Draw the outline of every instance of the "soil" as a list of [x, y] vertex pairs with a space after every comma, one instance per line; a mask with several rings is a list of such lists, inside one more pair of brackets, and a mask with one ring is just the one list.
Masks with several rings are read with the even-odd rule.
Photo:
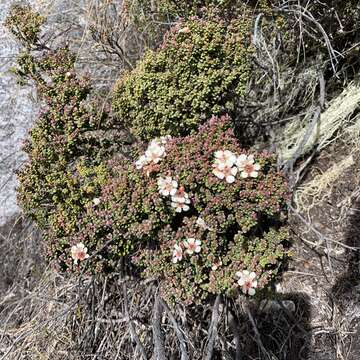
[[[325, 360], [339, 359], [358, 360], [360, 356], [360, 345], [358, 341], [360, 333], [360, 265], [359, 261], [360, 237], [360, 154], [354, 154], [354, 163], [332, 183], [329, 195], [317, 202], [313, 208], [308, 211], [297, 214], [293, 212], [290, 218], [293, 240], [293, 246], [294, 256], [278, 287], [285, 297], [289, 296], [297, 298], [297, 310], [295, 317], [299, 314], [303, 327], [307, 329], [307, 333], [301, 338], [306, 348], [303, 353], [289, 355], [286, 359], [302, 359]], [[334, 165], [350, 155], [351, 148], [346, 144], [336, 144], [323, 152], [311, 166], [304, 183], [323, 173]], [[304, 311], [308, 313], [308, 318], [304, 319]]]

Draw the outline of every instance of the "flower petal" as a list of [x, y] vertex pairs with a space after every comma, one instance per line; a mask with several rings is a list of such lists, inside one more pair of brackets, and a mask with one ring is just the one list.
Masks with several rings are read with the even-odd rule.
[[230, 175], [226, 177], [226, 182], [229, 183], [233, 183], [235, 181], [235, 177], [231, 175]]
[[250, 288], [249, 290], [248, 288], [248, 293], [250, 296], [254, 296], [256, 292], [254, 288]]
[[256, 278], [256, 273], [255, 272], [251, 272], [249, 275], [249, 278], [252, 280]]

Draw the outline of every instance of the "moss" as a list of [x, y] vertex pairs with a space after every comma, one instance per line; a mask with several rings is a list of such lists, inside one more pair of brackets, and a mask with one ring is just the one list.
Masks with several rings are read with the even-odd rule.
[[130, 128], [133, 133], [142, 139], [147, 140], [160, 135], [170, 134], [176, 136], [185, 135], [197, 130], [198, 126], [213, 114], [218, 115], [234, 111], [238, 97], [244, 96], [246, 85], [250, 75], [250, 61], [251, 47], [249, 46], [250, 22], [248, 17], [232, 21], [229, 25], [220, 19], [206, 20], [195, 19], [185, 22], [179, 22], [167, 35], [163, 46], [157, 51], [149, 51], [133, 71], [129, 72], [119, 79], [114, 90], [113, 106], [117, 114]]

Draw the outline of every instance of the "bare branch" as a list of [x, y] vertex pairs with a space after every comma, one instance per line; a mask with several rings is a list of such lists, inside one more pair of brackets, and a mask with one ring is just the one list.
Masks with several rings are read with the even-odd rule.
[[212, 314], [211, 322], [208, 331], [208, 339], [207, 344], [208, 342], [205, 359], [207, 360], [211, 360], [213, 356], [214, 349], [216, 337], [217, 337], [217, 329], [220, 317], [220, 313], [219, 308], [221, 301], [221, 297], [222, 296], [218, 295], [217, 296], [214, 303]]

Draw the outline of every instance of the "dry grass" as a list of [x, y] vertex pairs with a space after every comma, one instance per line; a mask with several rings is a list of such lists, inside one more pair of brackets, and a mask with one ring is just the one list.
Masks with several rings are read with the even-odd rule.
[[331, 195], [332, 189], [332, 185], [336, 182], [339, 177], [343, 176], [344, 172], [350, 168], [354, 163], [354, 159], [353, 155], [349, 155], [344, 159], [337, 163], [333, 164], [331, 168], [322, 173], [317, 175], [310, 181], [298, 187], [294, 195], [294, 201], [297, 207], [297, 210], [303, 213], [304, 212], [309, 213], [313, 207], [326, 200]]
[[[347, 86], [341, 94], [331, 101], [326, 110], [322, 113], [318, 122], [311, 130], [311, 131], [306, 137], [306, 141], [303, 145], [299, 156], [303, 156], [314, 150], [318, 152], [336, 140], [347, 128], [353, 126], [354, 121], [351, 117], [358, 108], [360, 100], [360, 88], [352, 83]], [[308, 123], [309, 119], [305, 118], [302, 122], [293, 121], [286, 125], [283, 136], [279, 153], [283, 161], [287, 161], [293, 157], [302, 140], [305, 136], [309, 127]]]

